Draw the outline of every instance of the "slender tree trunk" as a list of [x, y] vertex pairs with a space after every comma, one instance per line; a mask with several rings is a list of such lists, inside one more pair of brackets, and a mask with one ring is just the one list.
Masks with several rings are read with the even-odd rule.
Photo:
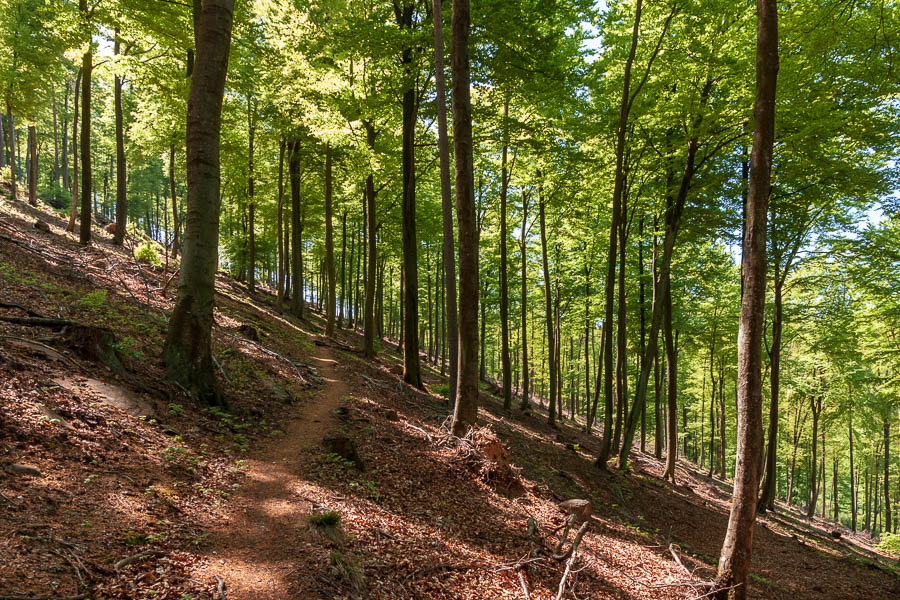
[[248, 180], [247, 184], [248, 198], [248, 262], [247, 279], [248, 289], [251, 294], [255, 293], [256, 274], [255, 220], [254, 169], [254, 149], [255, 123], [253, 117], [253, 106], [252, 97], [248, 96], [247, 109], [248, 141]]
[[780, 377], [781, 340], [783, 317], [783, 279], [776, 278], [774, 289], [774, 297], [775, 315], [773, 321], [771, 354], [770, 361], [770, 408], [768, 434], [768, 440], [765, 465], [766, 475], [762, 488], [762, 494], [757, 508], [760, 513], [774, 509], [776, 473], [776, 459], [778, 435], [778, 408]]
[[286, 142], [283, 135], [279, 142], [278, 184], [277, 193], [277, 213], [276, 217], [277, 225], [277, 286], [276, 307], [279, 314], [282, 313], [285, 289], [285, 264], [283, 248], [284, 235], [283, 226], [284, 208], [283, 204], [284, 194], [284, 158]]
[[667, 282], [663, 308], [664, 314], [664, 342], [666, 357], [668, 390], [667, 395], [668, 408], [667, 415], [667, 454], [663, 479], [668, 479], [675, 484], [675, 469], [677, 461], [677, 348], [673, 338], [672, 315], [671, 285]]
[[[90, 43], [82, 58], [82, 107], [81, 116], [82, 120], [81, 129], [81, 206], [79, 240], [82, 245], [90, 244], [91, 238], [92, 163], [91, 158], [91, 98], [92, 64], [93, 55]], [[80, 10], [87, 15], [87, 0], [80, 0]]]
[[[11, 170], [11, 185], [13, 198], [17, 198], [18, 190], [17, 184], [18, 182], [18, 166], [16, 158], [16, 139], [14, 123], [10, 101], [7, 99], [6, 103], [8, 131], [9, 151]], [[76, 112], [77, 115], [77, 107]]]
[[[127, 224], [127, 200], [126, 196], [127, 190], [127, 171], [124, 144], [124, 132], [122, 106], [122, 79], [117, 73], [114, 78], [115, 141], [116, 145], [116, 224], [113, 243], [117, 245], [122, 245], [125, 236]], [[114, 47], [114, 54], [118, 54], [120, 45], [118, 32], [116, 28]]]
[[177, 256], [179, 251], [179, 216], [176, 191], [175, 182], [175, 143], [171, 142], [169, 152], [169, 182], [173, 216], [172, 227], [172, 253], [173, 257]]
[[325, 223], [326, 227], [325, 244], [325, 265], [327, 276], [326, 311], [326, 336], [334, 335], [335, 325], [335, 302], [336, 284], [334, 258], [333, 223], [332, 212], [332, 190], [333, 186], [332, 169], [332, 149], [330, 143], [326, 146], [325, 167]]
[[[54, 161], [53, 180], [55, 185], [59, 187], [60, 181], [59, 145], [57, 113], [55, 86], [52, 82], [51, 85], [52, 113], [53, 122], [54, 142]], [[0, 140], [2, 140], [2, 130], [0, 130]]]
[[37, 151], [36, 128], [34, 125], [29, 125], [27, 129], [28, 133], [28, 150], [29, 160], [28, 177], [29, 203], [33, 206], [37, 206], [37, 182], [38, 166]]
[[289, 150], [288, 167], [291, 192], [291, 306], [291, 313], [298, 317], [302, 318], [304, 301], [302, 293], [302, 283], [301, 279], [302, 267], [301, 241], [300, 184], [300, 169], [299, 140], [295, 139], [291, 143]]
[[500, 271], [499, 275], [501, 343], [502, 387], [503, 404], [504, 410], [509, 411], [512, 406], [511, 373], [509, 339], [509, 310], [507, 268], [507, 202], [509, 178], [507, 165], [508, 145], [508, 99], [504, 99], [504, 104], [501, 161], [500, 216]]
[[[78, 173], [78, 138], [79, 102], [81, 87], [80, 85], [82, 72], [82, 68], [79, 67], [76, 77], [74, 87], [74, 110], [72, 136], [72, 161], [73, 159], [72, 199], [69, 220], [66, 230], [73, 233], [77, 217], [77, 210], [79, 190]], [[12, 120], [11, 113], [8, 113], [10, 124]], [[13, 189], [15, 194], [15, 185]]]
[[442, 205], [442, 248], [446, 302], [447, 340], [449, 359], [449, 386], [448, 397], [452, 406], [456, 399], [458, 371], [458, 352], [459, 348], [455, 264], [454, 251], [455, 243], [453, 230], [452, 195], [450, 173], [448, 127], [445, 95], [443, 34], [441, 0], [432, 0], [432, 12], [434, 28], [435, 74], [436, 98]]
[[884, 438], [884, 482], [883, 486], [884, 494], [884, 510], [883, 529], [886, 533], [891, 531], [892, 518], [891, 507], [889, 473], [890, 469], [890, 426], [888, 418], [884, 418], [883, 422]]
[[547, 336], [547, 352], [549, 363], [549, 398], [548, 421], [551, 426], [555, 425], [557, 397], [558, 374], [555, 335], [553, 303], [547, 247], [545, 204], [542, 188], [539, 188], [539, 211], [540, 237], [542, 256], [542, 271], [544, 283], [545, 311], [545, 317]]
[[778, 43], [777, 4], [775, 0], [757, 0], [757, 57], [756, 96], [754, 110], [754, 136], [751, 154], [751, 167], [742, 258], [742, 273], [743, 289], [738, 340], [738, 420], [735, 479], [729, 522], [718, 566], [716, 598], [739, 600], [746, 598], [750, 566], [757, 495], [762, 464], [762, 336], [766, 287], [766, 226], [774, 136], [776, 83], [778, 67]]
[[[368, 358], [374, 358], [376, 354], [374, 341], [375, 335], [375, 292], [377, 261], [377, 227], [376, 196], [373, 173], [369, 172], [365, 185], [367, 228], [367, 258], [366, 292], [364, 310], [364, 355]], [[413, 190], [404, 190], [404, 198], [409, 194], [413, 199], [408, 201], [412, 208], [414, 217], [415, 204], [414, 197], [414, 167], [412, 161], [410, 165], [409, 182]], [[370, 122], [366, 121], [364, 125], [366, 129], [368, 146], [374, 152], [376, 134], [374, 128]], [[410, 156], [409, 160], [414, 161], [413, 151], [409, 150]], [[404, 116], [406, 113], [406, 98], [404, 98]], [[412, 233], [413, 245], [415, 242], [415, 229]], [[415, 110], [412, 117], [414, 129], [415, 119]], [[404, 242], [408, 241], [404, 232]], [[411, 145], [415, 140], [410, 140]]]
[[477, 321], [479, 281], [478, 260], [478, 231], [475, 206], [468, 42], [469, 32], [469, 0], [454, 0], [452, 7], [451, 34], [451, 62], [456, 201], [458, 228], [459, 260], [459, 361], [457, 393], [451, 430], [456, 435], [462, 435], [476, 423], [478, 405], [478, 342]]
[[188, 216], [185, 228], [185, 252], [182, 260], [177, 299], [170, 321], [163, 356], [168, 378], [179, 383], [204, 402], [222, 404], [222, 394], [215, 377], [211, 344], [211, 330], [213, 323], [214, 280], [217, 262], [220, 197], [219, 139], [224, 88], [231, 37], [233, 0], [206, 0], [201, 7], [195, 6], [195, 24], [197, 43], [196, 63], [190, 86], [187, 116]]
[[[817, 469], [818, 464], [817, 459], [819, 420], [821, 399], [817, 397], [811, 400], [811, 409], [813, 420], [813, 424], [811, 450], [811, 465], [810, 469]], [[817, 485], [818, 481], [817, 476], [811, 476], [808, 492], [809, 500], [807, 510], [807, 517], [811, 518], [815, 515], [818, 493]]]
[[337, 329], [343, 328], [344, 312], [347, 301], [347, 281], [346, 272], [347, 260], [346, 253], [347, 231], [347, 214], [345, 209], [341, 217], [342, 235], [341, 264], [341, 294], [337, 322]]

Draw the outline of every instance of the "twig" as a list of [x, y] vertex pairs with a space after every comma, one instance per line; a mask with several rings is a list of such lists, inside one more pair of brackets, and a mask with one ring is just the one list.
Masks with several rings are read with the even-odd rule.
[[163, 555], [158, 551], [148, 551], [121, 559], [114, 564], [114, 569], [118, 572], [123, 567], [147, 558]]
[[226, 373], [214, 355], [212, 355], [212, 359], [214, 363], [219, 370], [225, 380], [228, 384], [230, 387], [232, 384]]
[[214, 575], [215, 579], [217, 583], [217, 592], [219, 600], [226, 600], [225, 587], [225, 583], [223, 579], [217, 575]]
[[561, 600], [565, 590], [565, 584], [569, 574], [572, 564], [576, 557], [574, 551], [566, 564], [566, 567], [562, 578], [561, 578], [556, 599], [557, 600]]
[[12, 303], [0, 302], [0, 308], [18, 309], [24, 312], [30, 316], [38, 317], [42, 315], [18, 304]]
[[684, 572], [693, 577], [693, 573], [685, 566], [675, 550], [680, 548], [676, 544], [671, 543], [668, 548], [672, 556], [675, 561]]
[[76, 596], [14, 596], [0, 596], [0, 600], [83, 600], [87, 598], [87, 594], [79, 594]]
[[516, 571], [523, 591], [524, 597], [527, 600], [529, 600], [530, 596], [522, 571], [520, 569]]

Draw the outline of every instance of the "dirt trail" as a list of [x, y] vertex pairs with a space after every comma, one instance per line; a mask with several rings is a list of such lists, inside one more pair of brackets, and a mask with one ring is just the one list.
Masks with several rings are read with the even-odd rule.
[[303, 460], [308, 460], [303, 451], [318, 444], [336, 420], [332, 410], [340, 406], [348, 391], [330, 349], [315, 345], [316, 354], [310, 358], [327, 384], [292, 416], [284, 435], [269, 442], [254, 458], [247, 461], [246, 480], [231, 496], [230, 519], [210, 532], [207, 561], [194, 575], [202, 581], [212, 581], [217, 575], [226, 582], [228, 600], [282, 600], [290, 598], [288, 577], [296, 568], [296, 557], [301, 544], [310, 540], [305, 517], [310, 512], [311, 504], [300, 492], [303, 482], [297, 475]]

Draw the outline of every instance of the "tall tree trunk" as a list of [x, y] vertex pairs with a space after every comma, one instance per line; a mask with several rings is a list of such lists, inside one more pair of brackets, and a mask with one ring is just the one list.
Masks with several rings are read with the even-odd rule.
[[291, 193], [291, 273], [292, 277], [291, 286], [291, 313], [300, 318], [303, 317], [304, 304], [302, 282], [302, 259], [301, 246], [302, 242], [301, 235], [302, 231], [300, 202], [300, 162], [299, 147], [300, 141], [295, 138], [290, 144], [288, 165]]
[[668, 408], [667, 413], [667, 430], [666, 434], [667, 446], [667, 454], [663, 479], [668, 479], [675, 483], [675, 469], [677, 461], [677, 349], [673, 337], [672, 314], [671, 285], [669, 281], [666, 285], [666, 294], [663, 300], [664, 323], [663, 332], [666, 357], [668, 390], [667, 395]]
[[[126, 162], [124, 146], [124, 132], [122, 108], [122, 79], [117, 73], [114, 78], [115, 141], [116, 145], [116, 226], [113, 241], [115, 245], [122, 245], [125, 236], [127, 223], [127, 206], [126, 189], [127, 181]], [[115, 34], [114, 53], [118, 56], [120, 44], [117, 27]]]
[[[419, 320], [417, 254], [415, 180], [415, 152], [416, 90], [411, 78], [403, 94], [402, 107], [402, 251], [406, 282], [405, 297], [404, 381], [418, 388], [422, 388], [421, 368], [419, 358]], [[410, 3], [401, 8], [396, 5], [397, 24], [403, 29], [411, 29], [415, 5]], [[412, 68], [412, 47], [407, 47], [402, 51], [401, 62], [406, 73], [410, 73]]]
[[447, 344], [449, 357], [449, 384], [448, 397], [452, 406], [456, 399], [458, 371], [458, 352], [459, 348], [456, 283], [452, 205], [452, 194], [450, 178], [448, 130], [445, 91], [443, 48], [443, 34], [441, 0], [432, 0], [432, 12], [434, 28], [435, 75], [436, 98], [442, 205], [442, 249], [446, 303]]
[[335, 327], [335, 318], [336, 304], [335, 300], [336, 288], [336, 279], [335, 274], [332, 205], [333, 178], [332, 173], [332, 149], [330, 143], [326, 146], [325, 165], [325, 223], [326, 227], [325, 244], [325, 267], [327, 276], [326, 311], [326, 336], [334, 335]]
[[175, 144], [172, 142], [169, 149], [169, 179], [170, 193], [172, 201], [172, 211], [173, 215], [172, 228], [172, 253], [173, 257], [177, 256], [179, 251], [179, 214], [177, 200], [175, 181]]
[[765, 470], [766, 474], [757, 510], [762, 513], [768, 510], [774, 510], [774, 503], [776, 492], [775, 486], [777, 473], [776, 462], [778, 435], [778, 408], [780, 377], [780, 363], [783, 314], [783, 279], [776, 277], [774, 288], [774, 297], [775, 315], [773, 320], [772, 339], [770, 362], [770, 408]]
[[248, 201], [248, 257], [247, 280], [248, 288], [251, 294], [255, 293], [256, 273], [255, 228], [254, 164], [254, 148], [255, 126], [253, 114], [252, 98], [248, 96], [247, 116], [248, 134], [248, 179], [247, 183]]
[[554, 321], [553, 301], [548, 259], [545, 205], [542, 187], [539, 187], [539, 211], [540, 237], [542, 257], [542, 271], [544, 283], [545, 313], [545, 319], [547, 335], [547, 352], [549, 364], [549, 398], [548, 421], [551, 426], [555, 425], [557, 402], [558, 371]]
[[478, 231], [475, 206], [468, 42], [469, 32], [469, 0], [454, 0], [452, 7], [451, 32], [451, 63], [456, 205], [457, 211], [459, 255], [459, 361], [457, 393], [451, 430], [456, 435], [462, 435], [476, 423], [478, 404], [478, 294], [479, 290], [478, 251]]
[[[92, 198], [91, 143], [91, 99], [92, 61], [93, 57], [90, 39], [87, 48], [82, 58], [82, 107], [81, 116], [82, 120], [81, 129], [81, 205], [79, 241], [83, 246], [91, 242], [91, 202]], [[87, 0], [80, 0], [80, 10], [87, 16]]]
[[[53, 180], [55, 185], [59, 187], [60, 181], [59, 145], [57, 113], [55, 86], [52, 82], [51, 85], [52, 111], [54, 139], [54, 161]], [[0, 130], [0, 140], [2, 140], [2, 130]]]
[[[13, 198], [17, 198], [18, 189], [17, 185], [18, 181], [18, 166], [16, 158], [16, 137], [11, 105], [8, 98], [6, 102], [9, 146], [9, 151], [11, 170], [11, 180], [12, 194]], [[77, 115], [77, 107], [76, 112]]]
[[[369, 172], [365, 185], [367, 228], [367, 264], [366, 289], [364, 312], [364, 355], [368, 358], [374, 358], [376, 353], [374, 341], [375, 335], [375, 293], [377, 258], [376, 236], [377, 219], [373, 173]], [[366, 129], [369, 148], [374, 151], [376, 133], [370, 121], [365, 121], [364, 125]], [[409, 193], [412, 197], [410, 202], [414, 218], [415, 205], [414, 190], [404, 192], [404, 197]], [[413, 164], [410, 162], [410, 185], [414, 187], [414, 179]], [[412, 122], [413, 129], [415, 124], [415, 112], [413, 109]], [[415, 231], [413, 227], [412, 236], [413, 246], [415, 243]], [[414, 160], [413, 150], [409, 150], [410, 159]], [[404, 98], [404, 116], [406, 109], [406, 98]], [[415, 140], [410, 139], [410, 145]], [[406, 242], [406, 233], [403, 240]]]
[[36, 127], [33, 125], [29, 125], [27, 130], [28, 132], [28, 150], [29, 160], [28, 177], [29, 203], [33, 206], [37, 206], [37, 179], [38, 175], [37, 152]]
[[341, 225], [342, 223], [342, 239], [341, 262], [341, 297], [339, 307], [337, 322], [337, 329], [343, 328], [344, 312], [347, 299], [347, 285], [346, 269], [347, 261], [346, 252], [347, 230], [347, 214], [345, 209], [342, 214]]
[[[811, 441], [811, 461], [810, 470], [817, 469], [818, 465], [817, 458], [819, 421], [821, 402], [821, 397], [816, 397], [811, 400], [811, 411], [813, 419], [813, 427]], [[808, 487], [808, 498], [807, 517], [811, 518], [814, 516], [817, 503], [818, 491], [817, 487], [818, 481], [818, 477], [814, 475], [810, 477], [810, 483]]]
[[[74, 87], [74, 102], [73, 106], [74, 110], [72, 134], [72, 159], [73, 163], [72, 176], [72, 198], [69, 219], [66, 229], [69, 232], [74, 232], [75, 225], [77, 217], [77, 208], [79, 191], [78, 172], [78, 132], [80, 87], [82, 68], [79, 67], [76, 77]], [[9, 120], [11, 124], [12, 117], [9, 112]]]
[[61, 142], [62, 148], [62, 162], [61, 166], [62, 184], [63, 190], [68, 191], [69, 187], [68, 154], [68, 122], [67, 118], [68, 112], [69, 88], [70, 83], [68, 78], [65, 83], [64, 102], [62, 117], [62, 138]]
[[[638, 255], [639, 300], [640, 310], [640, 357], [639, 370], [643, 370], [643, 364], [649, 359], [645, 356], [646, 348], [645, 281], [644, 274], [643, 247], [644, 239], [643, 216], [641, 216], [639, 222]], [[645, 452], [646, 438], [646, 400], [641, 407], [641, 431], [640, 448], [641, 452]]]
[[890, 433], [889, 420], [886, 416], [883, 421], [884, 439], [884, 482], [883, 486], [884, 494], [884, 512], [883, 529], [886, 533], [891, 531], [892, 516], [891, 511], [890, 488], [889, 476], [890, 466]]
[[186, 129], [188, 204], [183, 256], [176, 303], [171, 316], [163, 356], [168, 378], [179, 383], [202, 401], [217, 404], [222, 404], [222, 394], [216, 380], [211, 350], [211, 330], [213, 322], [214, 281], [217, 263], [220, 197], [219, 145], [222, 105], [232, 27], [233, 0], [206, 0], [199, 10], [195, 23], [197, 46], [196, 62], [190, 86]]
[[778, 67], [778, 43], [777, 4], [775, 0], [757, 0], [757, 57], [756, 96], [754, 108], [754, 136], [751, 154], [751, 167], [742, 258], [742, 277], [743, 285], [738, 342], [738, 419], [735, 479], [729, 522], [718, 566], [716, 598], [739, 600], [746, 598], [753, 537], [757, 495], [762, 464], [762, 336], [766, 287], [766, 227], [774, 135], [776, 83]]
[[[642, 0], [636, 0], [630, 51], [624, 66], [624, 80], [617, 128], [616, 163], [609, 245], [607, 257], [607, 270], [605, 298], [604, 328], [610, 328], [613, 318], [614, 288], [615, 284], [616, 266], [617, 237], [621, 215], [621, 199], [624, 187], [625, 169], [624, 161], [627, 125], [630, 110], [631, 82], [631, 71], [638, 43], [642, 5]], [[604, 388], [605, 406], [603, 440], [595, 465], [605, 470], [612, 450], [613, 367], [612, 344], [612, 335], [607, 335], [605, 339], [604, 354]]]
[[508, 97], [504, 101], [502, 134], [500, 206], [500, 271], [499, 275], [501, 343], [502, 388], [503, 404], [504, 410], [510, 411], [512, 406], [511, 373], [509, 339], [509, 311], [507, 265], [507, 202], [509, 178], [507, 165], [508, 145]]
[[279, 143], [278, 183], [277, 194], [277, 213], [276, 217], [277, 227], [277, 286], [276, 307], [279, 314], [282, 313], [285, 289], [285, 259], [283, 249], [284, 234], [283, 227], [284, 207], [283, 203], [284, 195], [284, 179], [283, 174], [285, 147], [286, 145], [284, 136], [282, 136]]

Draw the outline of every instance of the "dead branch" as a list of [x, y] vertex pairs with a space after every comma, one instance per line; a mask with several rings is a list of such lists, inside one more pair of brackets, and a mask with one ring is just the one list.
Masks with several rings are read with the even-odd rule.
[[83, 600], [87, 598], [88, 594], [77, 594], [79, 595], [65, 597], [51, 596], [46, 596], [38, 597], [19, 595], [4, 595], [0, 596], [0, 600]]
[[524, 597], [527, 600], [530, 598], [529, 592], [521, 569], [517, 570], [518, 578], [522, 588]]
[[41, 316], [40, 314], [18, 304], [12, 303], [0, 302], [0, 308], [18, 309], [24, 312], [30, 316], [37, 317]]
[[21, 325], [47, 327], [54, 328], [58, 328], [76, 325], [76, 322], [66, 319], [43, 317], [0, 317], [0, 321]]
[[219, 600], [227, 600], [225, 592], [226, 587], [223, 579], [217, 575], [214, 575], [215, 579], [217, 583], [217, 593]]
[[116, 572], [125, 566], [138, 562], [147, 558], [156, 557], [163, 555], [163, 553], [159, 551], [147, 551], [128, 557], [121, 559], [114, 564], [114, 568]]
[[680, 558], [677, 553], [676, 549], [680, 549], [676, 544], [671, 543], [668, 548], [674, 560], [685, 573], [692, 577], [693, 577], [693, 573], [685, 566]]

